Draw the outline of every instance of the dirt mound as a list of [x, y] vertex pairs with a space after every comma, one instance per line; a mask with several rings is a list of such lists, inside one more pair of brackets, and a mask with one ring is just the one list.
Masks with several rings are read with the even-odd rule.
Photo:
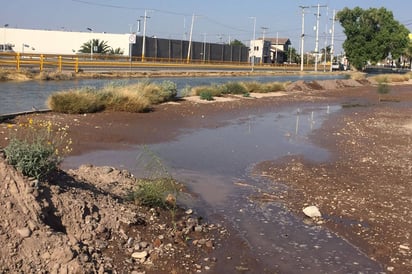
[[300, 80], [292, 83], [286, 87], [286, 91], [302, 91], [306, 92], [310, 91], [331, 90], [335, 90], [352, 87], [359, 87], [370, 84], [367, 80], [365, 81], [361, 81], [350, 79], [338, 79], [340, 80], [332, 79], [334, 80], [311, 81], [306, 81]]
[[[224, 229], [219, 226], [203, 224], [189, 211], [178, 210], [173, 220], [170, 211], [145, 208], [124, 200], [125, 194], [136, 186], [136, 180], [129, 172], [107, 167], [82, 166], [78, 169], [59, 173], [51, 182], [43, 183], [25, 178], [5, 162], [4, 157], [0, 154], [0, 217], [2, 221], [0, 225], [0, 273], [98, 273], [111, 272], [126, 273], [134, 271], [142, 272], [190, 272], [200, 267], [211, 267], [213, 260], [202, 259], [212, 250], [218, 241], [215, 235], [224, 235]], [[209, 266], [203, 266], [207, 260]]]

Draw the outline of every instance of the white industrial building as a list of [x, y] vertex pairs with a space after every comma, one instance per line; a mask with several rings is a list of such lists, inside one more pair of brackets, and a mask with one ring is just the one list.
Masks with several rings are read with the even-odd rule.
[[78, 52], [83, 44], [92, 39], [98, 39], [101, 41], [106, 41], [108, 46], [112, 47], [114, 49], [120, 48], [127, 57], [129, 54], [129, 40], [130, 34], [96, 33], [92, 31], [78, 32], [67, 31], [45, 30], [21, 29], [4, 27], [0, 29], [0, 51], [7, 50], [11, 48], [12, 51], [17, 52], [45, 54], [74, 54]]

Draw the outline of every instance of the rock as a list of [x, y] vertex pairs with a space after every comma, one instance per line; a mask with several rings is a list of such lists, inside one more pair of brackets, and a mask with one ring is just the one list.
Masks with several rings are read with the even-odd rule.
[[102, 169], [102, 173], [107, 174], [111, 173], [114, 169], [111, 167], [105, 166], [107, 167], [103, 167]]
[[207, 246], [205, 247], [212, 248], [213, 248], [214, 245], [212, 241], [211, 240], [207, 240], [209, 241], [206, 241], [205, 245]]
[[148, 256], [148, 252], [147, 251], [144, 251], [140, 252], [135, 252], [131, 254], [132, 258], [142, 260], [140, 259], [144, 259]]
[[28, 227], [24, 227], [26, 228], [17, 229], [17, 233], [23, 238], [26, 238], [30, 236], [31, 235], [31, 231]]
[[307, 217], [312, 218], [319, 218], [321, 217], [321, 213], [318, 208], [319, 207], [313, 206], [308, 206], [303, 209], [303, 212]]
[[184, 212], [188, 215], [191, 215], [193, 212], [193, 210], [191, 209], [189, 209]]

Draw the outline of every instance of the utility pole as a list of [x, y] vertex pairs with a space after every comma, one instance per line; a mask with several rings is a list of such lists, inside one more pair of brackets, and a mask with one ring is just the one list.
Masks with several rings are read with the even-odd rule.
[[303, 71], [304, 69], [304, 45], [305, 27], [304, 17], [305, 15], [305, 9], [310, 7], [308, 6], [299, 6], [302, 10], [302, 25], [301, 42], [301, 65], [300, 70]]
[[319, 70], [318, 69], [318, 65], [319, 41], [319, 27], [320, 11], [320, 7], [327, 7], [325, 6], [327, 5], [322, 5], [322, 6], [319, 4], [316, 6], [311, 6], [313, 7], [317, 7], [316, 20], [316, 33], [315, 50], [315, 71]]
[[331, 59], [330, 63], [331, 61], [330, 71], [332, 71], [332, 65], [334, 57], [334, 40], [335, 28], [336, 14], [336, 10], [333, 10], [332, 24], [332, 28], [331, 45], [331, 50], [330, 55], [331, 53]]
[[[256, 17], [250, 17], [248, 18], [253, 19], [253, 41], [252, 39], [253, 43], [253, 54], [251, 62], [251, 68], [252, 66], [251, 70], [252, 72], [254, 71], [255, 55], [255, 47], [256, 31]], [[250, 52], [252, 52], [252, 43], [250, 43]]]
[[142, 50], [142, 62], [145, 61], [145, 51], [146, 35], [146, 30], [147, 18], [151, 18], [147, 16], [148, 9], [147, 11], [146, 9], [143, 17], [144, 21], [143, 29], [143, 33]]
[[261, 64], [263, 62], [263, 58], [265, 53], [265, 33], [268, 28], [266, 27], [261, 27], [263, 33], [262, 34], [262, 40], [263, 44], [262, 47], [262, 57], [260, 61]]
[[279, 42], [278, 41], [278, 31], [276, 34], [276, 40], [275, 55], [275, 64], [277, 64], [278, 58], [278, 50], [277, 52]]
[[192, 16], [191, 28], [190, 30], [189, 41], [188, 50], [187, 59], [187, 63], [191, 62], [190, 61], [192, 41], [193, 30], [195, 15], [194, 13]]

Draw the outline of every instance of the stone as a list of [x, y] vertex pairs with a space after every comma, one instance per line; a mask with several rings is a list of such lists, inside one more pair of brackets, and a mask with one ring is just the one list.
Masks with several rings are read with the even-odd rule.
[[31, 234], [31, 230], [27, 227], [23, 228], [17, 229], [17, 232], [22, 238], [26, 238], [30, 236]]
[[312, 218], [319, 218], [321, 217], [321, 213], [318, 208], [319, 207], [313, 206], [308, 206], [303, 209], [303, 212], [307, 217]]
[[143, 251], [141, 252], [135, 252], [131, 254], [132, 258], [137, 259], [144, 259], [148, 256], [148, 252], [147, 251]]

